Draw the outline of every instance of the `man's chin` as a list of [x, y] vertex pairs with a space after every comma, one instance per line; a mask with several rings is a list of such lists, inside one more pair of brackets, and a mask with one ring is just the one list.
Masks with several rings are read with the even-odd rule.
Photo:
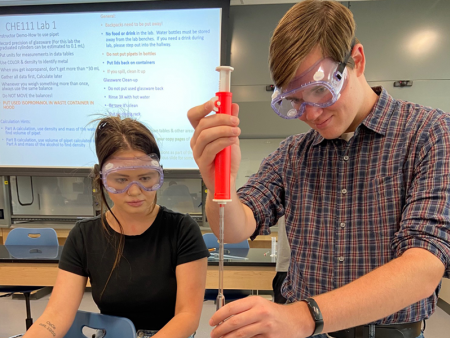
[[343, 133], [336, 130], [321, 130], [323, 131], [318, 131], [320, 135], [324, 138], [328, 140], [336, 139], [340, 137]]

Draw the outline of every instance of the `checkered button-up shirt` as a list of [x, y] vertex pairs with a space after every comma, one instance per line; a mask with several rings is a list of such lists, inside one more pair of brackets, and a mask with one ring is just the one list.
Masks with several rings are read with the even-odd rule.
[[[256, 234], [270, 234], [270, 226], [275, 225], [279, 217], [286, 215], [286, 230], [291, 249], [290, 268], [282, 289], [284, 296], [291, 302], [327, 292], [347, 284], [398, 257], [406, 250], [412, 248], [426, 249], [440, 259], [446, 268], [444, 277], [450, 278], [450, 115], [441, 111], [394, 99], [383, 88], [373, 88], [380, 98], [348, 142], [341, 139], [327, 140], [314, 130], [290, 137], [283, 141], [278, 149], [263, 161], [259, 170], [238, 193], [241, 201], [253, 210], [257, 225]], [[420, 321], [433, 313], [438, 297], [440, 285], [435, 293], [427, 298], [375, 323], [386, 324]]]

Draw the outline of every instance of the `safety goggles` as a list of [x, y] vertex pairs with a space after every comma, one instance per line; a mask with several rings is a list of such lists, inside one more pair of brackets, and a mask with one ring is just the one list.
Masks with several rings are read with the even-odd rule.
[[133, 184], [137, 184], [142, 189], [146, 191], [154, 191], [159, 189], [163, 183], [163, 171], [160, 165], [158, 156], [155, 153], [140, 157], [113, 157], [107, 160], [103, 166], [100, 172], [105, 189], [110, 192], [116, 194], [122, 193], [128, 190]]
[[276, 113], [281, 117], [287, 119], [296, 119], [302, 116], [307, 105], [322, 108], [330, 106], [339, 99], [341, 91], [344, 89], [347, 82], [347, 70], [346, 65], [348, 58], [343, 62], [339, 63], [329, 58], [324, 58], [316, 63], [311, 67], [300, 75], [295, 78], [284, 88], [275, 88], [272, 98], [271, 106]]

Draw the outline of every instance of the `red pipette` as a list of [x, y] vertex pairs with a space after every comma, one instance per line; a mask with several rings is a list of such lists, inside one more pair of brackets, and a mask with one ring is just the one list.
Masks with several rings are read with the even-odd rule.
[[[231, 146], [228, 146], [217, 154], [215, 160], [215, 189], [213, 201], [219, 203], [219, 284], [218, 295], [216, 301], [216, 306], [217, 310], [225, 305], [225, 298], [223, 294], [223, 277], [224, 231], [224, 208], [226, 203], [231, 201], [230, 192], [230, 180], [231, 158]], [[220, 72], [219, 91], [215, 95], [219, 98], [215, 103], [218, 114], [224, 114], [231, 115], [232, 94], [230, 91], [230, 76], [234, 68], [226, 66], [220, 66], [215, 69]]]

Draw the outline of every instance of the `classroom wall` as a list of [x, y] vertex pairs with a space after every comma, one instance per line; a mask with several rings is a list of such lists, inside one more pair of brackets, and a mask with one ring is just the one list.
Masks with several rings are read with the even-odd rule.
[[250, 176], [257, 172], [263, 159], [272, 152], [276, 150], [283, 139], [240, 139], [241, 159], [241, 163], [236, 180], [236, 188], [239, 188], [245, 184]]
[[450, 279], [443, 279], [442, 281], [442, 285], [439, 297], [447, 303], [450, 304]]

